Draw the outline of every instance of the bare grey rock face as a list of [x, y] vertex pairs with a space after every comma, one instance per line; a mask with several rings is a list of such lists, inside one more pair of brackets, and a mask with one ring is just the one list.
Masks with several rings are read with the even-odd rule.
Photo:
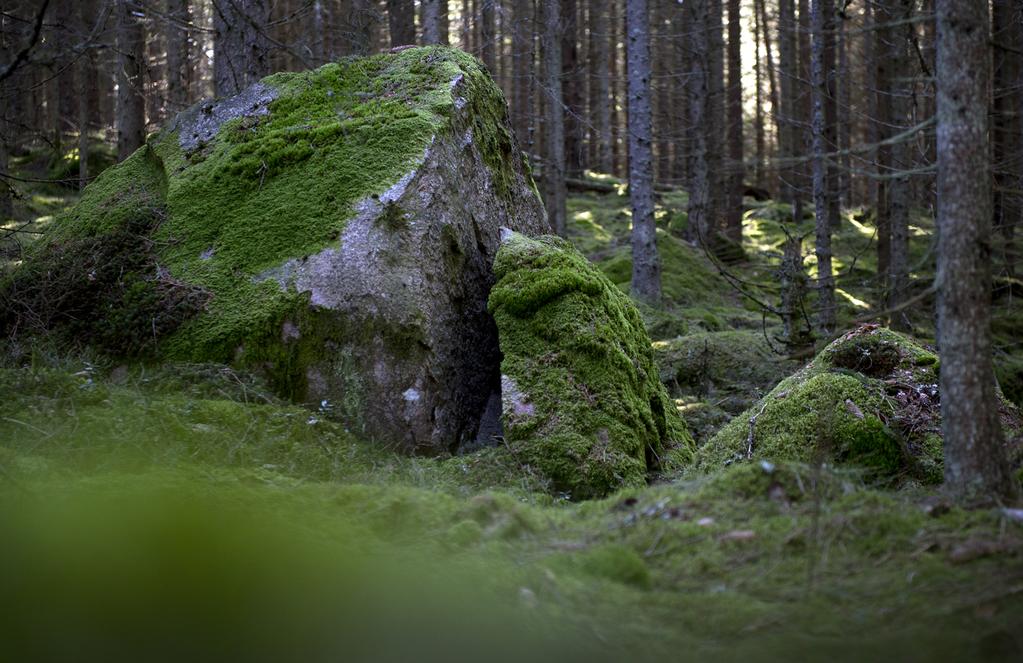
[[[418, 165], [382, 194], [361, 200], [337, 244], [316, 254], [290, 260], [255, 277], [254, 281], [275, 280], [284, 288], [309, 293], [309, 304], [322, 321], [324, 314], [346, 333], [332, 336], [322, 360], [306, 365], [306, 401], [328, 401], [362, 434], [416, 453], [455, 452], [487, 443], [498, 430], [486, 418], [487, 406], [500, 392], [500, 355], [496, 327], [487, 309], [487, 297], [494, 282], [493, 265], [503, 226], [531, 236], [550, 232], [544, 208], [518, 158], [508, 165], [512, 176], [499, 184], [480, 150], [481, 137], [473, 135], [472, 104], [456, 95], [451, 130], [437, 134]], [[288, 320], [282, 338], [294, 337], [297, 321]], [[452, 82], [454, 94], [466, 93], [461, 76]]]

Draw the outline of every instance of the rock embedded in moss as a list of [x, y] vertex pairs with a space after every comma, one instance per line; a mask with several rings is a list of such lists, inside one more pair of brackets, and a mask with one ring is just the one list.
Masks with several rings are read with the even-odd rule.
[[353, 432], [408, 451], [432, 453], [453, 450], [474, 438], [488, 400], [500, 388], [496, 330], [486, 308], [501, 225], [534, 235], [549, 231], [544, 209], [509, 129], [503, 95], [477, 60], [455, 49], [432, 47], [344, 60], [308, 72], [274, 74], [230, 99], [204, 102], [181, 114], [135, 155], [105, 172], [85, 190], [81, 203], [58, 220], [47, 245], [114, 234], [143, 206], [159, 210], [161, 221], [148, 232], [151, 273], [202, 292], [202, 308], [161, 336], [153, 353], [157, 358], [201, 362], [222, 362], [262, 371], [281, 395], [322, 406], [342, 418]]
[[[942, 479], [942, 446], [938, 378], [939, 360], [936, 354], [906, 336], [875, 325], [866, 325], [847, 333], [822, 350], [812, 362], [785, 380], [751, 408], [739, 415], [698, 451], [696, 468], [706, 472], [738, 461], [761, 458], [806, 462], [838, 462], [863, 467], [876, 476], [910, 478], [933, 483]], [[1010, 404], [1003, 402], [1002, 420], [1009, 432], [1023, 428], [1023, 422]]]
[[494, 267], [498, 279], [488, 302], [498, 326], [502, 354], [503, 417], [506, 442], [520, 461], [543, 474], [555, 489], [577, 499], [602, 496], [621, 486], [645, 484], [649, 472], [684, 464], [691, 456], [692, 438], [658, 377], [650, 342], [637, 309], [629, 298], [565, 241], [551, 236], [532, 238], [507, 231]]

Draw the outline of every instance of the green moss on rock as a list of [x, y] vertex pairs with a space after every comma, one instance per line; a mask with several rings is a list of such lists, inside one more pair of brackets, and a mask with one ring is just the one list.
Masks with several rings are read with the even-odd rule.
[[704, 472], [748, 458], [784, 459], [806, 463], [837, 462], [863, 467], [876, 476], [911, 476], [930, 483], [941, 480], [941, 446], [933, 441], [940, 438], [940, 407], [937, 389], [938, 356], [907, 337], [887, 329], [869, 325], [850, 332], [829, 345], [809, 365], [783, 381], [766, 396], [728, 424], [698, 452], [697, 466]]
[[649, 471], [677, 465], [690, 457], [692, 440], [671, 399], [659, 381], [650, 343], [637, 309], [625, 295], [565, 241], [554, 237], [532, 239], [513, 233], [503, 241], [495, 263], [496, 282], [488, 304], [498, 324], [502, 354], [504, 417], [507, 442], [521, 461], [545, 475], [556, 490], [567, 492], [574, 498], [601, 496], [622, 485], [643, 485]]

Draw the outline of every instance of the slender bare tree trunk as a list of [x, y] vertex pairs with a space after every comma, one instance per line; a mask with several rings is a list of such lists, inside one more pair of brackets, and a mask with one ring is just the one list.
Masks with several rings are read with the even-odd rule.
[[497, 76], [498, 70], [498, 64], [496, 56], [496, 25], [494, 7], [495, 0], [480, 0], [480, 20], [479, 24], [480, 30], [480, 39], [479, 50], [481, 59], [492, 75]]
[[578, 53], [577, 38], [577, 0], [560, 0], [561, 10], [562, 75], [565, 110], [565, 138], [566, 172], [567, 176], [577, 178], [582, 177], [584, 168], [584, 158], [582, 134], [583, 130], [582, 122], [584, 81], [580, 75], [581, 70]]
[[415, 16], [413, 0], [387, 0], [387, 8], [390, 43], [392, 47], [415, 44], [416, 40], [415, 29]]
[[721, 3], [715, 0], [701, 0], [690, 3], [687, 19], [690, 35], [691, 68], [689, 76], [690, 156], [688, 220], [690, 237], [712, 251], [717, 248], [717, 235], [720, 229], [717, 220], [717, 195], [719, 191], [720, 165], [722, 92], [721, 79]]
[[268, 0], [213, 0], [214, 26], [214, 94], [219, 97], [235, 94], [254, 82], [269, 74], [270, 68], [268, 29], [270, 9]]
[[649, 16], [647, 0], [628, 0], [626, 7], [627, 34], [629, 146], [629, 187], [632, 212], [632, 255], [633, 261], [631, 291], [636, 298], [655, 306], [660, 304], [661, 294], [660, 271], [656, 240], [656, 227], [654, 217], [652, 139], [652, 119], [650, 95], [651, 60], [650, 55]]
[[191, 19], [188, 0], [166, 0], [166, 17], [165, 24], [167, 101], [171, 111], [180, 111], [188, 105], [189, 101], [188, 79], [185, 72], [186, 64], [189, 60], [189, 38], [188, 25]]
[[884, 0], [872, 3], [875, 26], [874, 60], [876, 65], [875, 78], [876, 101], [873, 116], [876, 142], [878, 146], [875, 160], [878, 177], [875, 185], [876, 199], [875, 205], [876, 210], [878, 280], [886, 287], [890, 268], [891, 246], [891, 233], [889, 198], [890, 181], [884, 178], [891, 174], [892, 164], [891, 146], [879, 145], [892, 135], [891, 126], [891, 78], [890, 63], [888, 59], [889, 48], [888, 44], [893, 37], [891, 27], [884, 27], [892, 22], [890, 3], [894, 0]]
[[1022, 70], [1020, 52], [1023, 47], [1023, 16], [1023, 5], [1014, 0], [994, 0], [992, 4], [993, 48], [993, 92], [991, 137], [994, 173], [993, 212], [994, 229], [1002, 236], [1000, 256], [1006, 273], [1011, 276], [1015, 274], [1014, 233], [1023, 213], [1023, 196], [1020, 185], [1023, 178], [1023, 164], [1020, 160], [1021, 136], [1022, 131], [1019, 83]]
[[765, 123], [763, 108], [763, 92], [761, 46], [762, 27], [760, 18], [759, 7], [755, 7], [753, 20], [754, 60], [755, 88], [755, 117], [754, 122], [755, 142], [755, 155], [754, 182], [757, 187], [764, 187], [764, 169], [766, 150]]
[[[907, 171], [913, 167], [912, 144], [908, 139], [891, 147], [892, 167], [894, 177], [888, 181], [889, 268], [887, 306], [898, 306], [906, 300], [909, 281], [909, 214], [912, 195], [910, 177]], [[892, 5], [890, 15], [895, 21], [903, 23], [892, 30], [889, 37], [887, 58], [890, 69], [890, 120], [892, 133], [902, 133], [913, 124], [912, 106], [914, 90], [910, 61], [912, 44], [910, 40], [912, 27], [905, 23], [912, 17], [914, 0], [895, 0]], [[907, 330], [910, 326], [904, 312], [894, 316], [890, 321], [892, 327]]]
[[116, 38], [118, 53], [117, 81], [118, 87], [117, 132], [117, 149], [118, 159], [122, 160], [141, 147], [145, 140], [145, 93], [142, 73], [143, 69], [145, 40], [143, 26], [132, 10], [133, 3], [129, 0], [118, 0]]
[[534, 28], [533, 5], [531, 0], [516, 0], [513, 9], [513, 25], [511, 38], [512, 48], [512, 108], [513, 124], [521, 145], [527, 145], [533, 120], [533, 105], [530, 90], [530, 82], [533, 77], [533, 58]]
[[730, 241], [741, 246], [744, 180], [745, 170], [743, 160], [744, 144], [743, 129], [741, 39], [741, 32], [740, 0], [728, 0], [728, 85], [726, 93], [728, 157], [726, 188], [726, 205], [724, 217], [724, 233]]
[[778, 28], [779, 36], [779, 76], [780, 80], [777, 116], [779, 128], [779, 154], [784, 165], [780, 168], [781, 199], [792, 206], [792, 220], [797, 223], [800, 219], [800, 194], [797, 181], [798, 168], [790, 162], [801, 153], [797, 144], [799, 132], [796, 126], [798, 113], [796, 94], [796, 79], [798, 75], [796, 48], [796, 34], [795, 9], [793, 0], [779, 0]]
[[557, 234], [564, 236], [566, 229], [566, 177], [564, 104], [562, 92], [562, 32], [560, 3], [556, 0], [543, 0], [544, 47], [543, 52], [546, 120], [545, 155], [543, 173], [546, 206], [550, 224]]
[[851, 205], [852, 194], [850, 181], [851, 161], [848, 152], [851, 143], [850, 136], [852, 130], [850, 113], [851, 107], [851, 90], [853, 86], [849, 64], [849, 45], [846, 33], [846, 19], [844, 15], [839, 15], [837, 23], [837, 36], [838, 70], [836, 78], [837, 128], [838, 148], [844, 153], [838, 158], [839, 164], [837, 174], [836, 188], [839, 204]]
[[987, 0], [937, 0], [937, 122], [938, 200], [937, 332], [941, 358], [940, 381], [946, 488], [963, 500], [1013, 500], [1019, 497], [1019, 485], [1010, 470], [1003, 444], [1003, 435], [997, 410], [990, 327], [991, 190], [988, 145], [989, 26]]
[[613, 149], [613, 161], [612, 174], [621, 175], [627, 168], [627, 139], [623, 137], [623, 132], [622, 128], [625, 123], [621, 107], [625, 104], [618, 104], [622, 98], [621, 89], [621, 83], [625, 75], [625, 67], [624, 62], [619, 56], [618, 45], [621, 39], [622, 27], [621, 18], [623, 14], [619, 10], [622, 6], [623, 0], [609, 0], [610, 6], [610, 32], [611, 36], [610, 47], [611, 108], [613, 133], [612, 145]]
[[421, 0], [422, 22], [422, 39], [423, 43], [428, 45], [435, 44], [447, 43], [446, 35], [442, 36], [442, 14], [446, 15], [447, 9], [447, 0]]
[[594, 124], [594, 168], [601, 173], [609, 173], [613, 170], [612, 133], [612, 102], [610, 90], [610, 61], [611, 53], [608, 14], [608, 9], [604, 0], [590, 0], [590, 40], [593, 47], [593, 69], [591, 99], [591, 117]]
[[812, 41], [811, 73], [812, 77], [812, 148], [813, 152], [812, 171], [813, 195], [815, 210], [816, 244], [815, 248], [818, 274], [818, 311], [817, 322], [819, 334], [826, 338], [835, 330], [835, 284], [832, 266], [832, 253], [831, 240], [832, 224], [830, 216], [832, 209], [826, 154], [829, 150], [826, 132], [826, 106], [829, 95], [827, 81], [830, 74], [826, 43], [831, 24], [827, 17], [831, 15], [834, 9], [833, 0], [812, 0], [811, 17]]

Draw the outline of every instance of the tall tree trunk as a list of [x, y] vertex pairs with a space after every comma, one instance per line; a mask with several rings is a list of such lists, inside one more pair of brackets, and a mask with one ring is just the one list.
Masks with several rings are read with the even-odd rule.
[[213, 0], [214, 36], [214, 88], [216, 96], [221, 97], [235, 94], [270, 73], [269, 42], [267, 34], [270, 13], [269, 0]]
[[412, 45], [416, 43], [415, 16], [413, 0], [387, 0], [387, 8], [390, 43], [392, 47], [407, 45]]
[[[16, 73], [0, 82], [0, 172], [9, 173], [9, 161], [10, 153], [14, 148], [15, 136], [20, 133], [15, 131], [14, 123], [21, 110], [16, 100], [20, 93], [16, 86], [22, 77]], [[0, 225], [13, 218], [13, 186], [9, 180], [0, 177]], [[0, 39], [0, 61], [10, 63], [14, 49], [13, 45], [7, 39]]]
[[[912, 168], [912, 143], [906, 139], [891, 147], [893, 178], [888, 181], [888, 222], [889, 230], [888, 297], [887, 304], [892, 307], [902, 304], [906, 299], [909, 282], [909, 214], [912, 195], [910, 177], [907, 171]], [[914, 0], [896, 0], [892, 3], [890, 16], [898, 24], [890, 33], [886, 58], [890, 67], [889, 89], [891, 94], [889, 103], [891, 132], [897, 134], [903, 132], [911, 126], [913, 121], [912, 104], [914, 89], [910, 64], [911, 33], [912, 27], [907, 23], [912, 16]], [[889, 323], [897, 329], [908, 330], [909, 324], [905, 312], [895, 315]]]
[[714, 115], [715, 71], [713, 15], [716, 6], [720, 10], [720, 4], [709, 0], [688, 3], [690, 12], [687, 16], [690, 35], [691, 67], [689, 75], [689, 106], [691, 126], [688, 220], [690, 237], [708, 249], [715, 250], [718, 231], [715, 202], [716, 187], [714, 180], [721, 175], [715, 166], [715, 140], [719, 126]]
[[534, 55], [534, 35], [535, 25], [533, 13], [533, 4], [531, 0], [516, 0], [513, 9], [513, 24], [511, 37], [512, 53], [512, 108], [513, 124], [521, 145], [525, 146], [531, 144], [531, 128], [533, 124], [533, 101], [530, 83], [534, 75], [533, 65]]
[[651, 108], [650, 97], [650, 79], [651, 71], [649, 25], [649, 15], [647, 0], [629, 0], [627, 4], [627, 36], [629, 144], [629, 187], [632, 212], [632, 257], [633, 261], [631, 289], [633, 295], [642, 301], [655, 306], [660, 305], [661, 293], [660, 270], [656, 240], [656, 228], [654, 216]]
[[941, 358], [940, 381], [946, 487], [963, 500], [1016, 499], [1020, 488], [1012, 474], [1005, 453], [995, 391], [990, 324], [991, 272], [991, 208], [988, 143], [988, 85], [990, 81], [988, 50], [988, 4], [986, 0], [937, 0], [937, 126], [938, 192], [937, 332]]
[[543, 172], [545, 199], [550, 225], [557, 234], [564, 236], [566, 229], [565, 135], [564, 106], [562, 91], [562, 32], [560, 4], [558, 0], [543, 0], [543, 22], [544, 26], [543, 41], [544, 78], [546, 119], [545, 154]]
[[562, 21], [561, 26], [563, 96], [565, 107], [565, 141], [566, 175], [575, 178], [583, 177], [584, 159], [582, 133], [583, 98], [584, 80], [580, 75], [577, 40], [577, 0], [560, 0]]
[[189, 0], [166, 0], [166, 21], [165, 19], [167, 101], [171, 111], [179, 111], [185, 108], [189, 102], [188, 78], [185, 69], [189, 59], [189, 37], [188, 26], [191, 20], [189, 8]]
[[762, 29], [759, 8], [755, 7], [753, 19], [754, 63], [755, 85], [755, 117], [754, 121], [755, 149], [754, 183], [758, 187], [764, 187], [764, 170], [766, 150], [765, 123], [763, 108], [763, 92], [761, 46], [761, 39]]
[[619, 176], [627, 169], [627, 138], [623, 137], [624, 114], [621, 90], [621, 82], [625, 76], [625, 63], [619, 56], [619, 44], [622, 33], [622, 20], [623, 13], [619, 11], [624, 0], [610, 0], [610, 31], [611, 37], [610, 46], [611, 50], [610, 61], [611, 96], [609, 102], [611, 106], [613, 138], [612, 143], [613, 161], [612, 174]]
[[447, 0], [421, 0], [423, 43], [427, 45], [434, 44], [447, 44], [447, 37], [444, 22], [441, 17], [447, 15]]
[[671, 112], [669, 117], [671, 137], [673, 142], [672, 161], [670, 174], [672, 182], [682, 186], [686, 186], [688, 175], [688, 104], [687, 105], [689, 60], [688, 49], [685, 43], [689, 28], [686, 19], [687, 12], [675, 7], [672, 12], [670, 41], [672, 49], [668, 55], [672, 64], [671, 89]]
[[472, 18], [473, 14], [470, 0], [462, 0], [461, 5], [461, 27], [460, 42], [462, 50], [472, 53], [474, 44], [473, 39], [473, 22]]
[[118, 160], [122, 160], [141, 147], [145, 140], [145, 94], [143, 78], [143, 68], [145, 39], [143, 25], [133, 13], [131, 0], [118, 0], [116, 39], [118, 54], [117, 79], [118, 91], [117, 128], [117, 148]]
[[650, 89], [652, 97], [652, 121], [654, 165], [654, 180], [659, 183], [669, 181], [672, 163], [671, 149], [673, 141], [670, 132], [671, 99], [672, 87], [671, 78], [676, 66], [672, 56], [674, 45], [673, 40], [667, 37], [673, 11], [678, 7], [669, 0], [650, 0], [648, 8], [651, 14], [651, 25], [650, 47], [652, 64], [652, 75]]
[[1020, 160], [1021, 134], [1022, 129], [1019, 85], [1021, 75], [1020, 50], [1023, 45], [1023, 19], [1020, 15], [1023, 6], [1013, 0], [994, 0], [992, 4], [993, 48], [993, 94], [991, 139], [994, 171], [993, 214], [994, 230], [1002, 235], [1000, 256], [1006, 273], [1011, 276], [1015, 274], [1014, 232], [1023, 211], [1020, 188], [1023, 177], [1023, 164]]
[[742, 241], [742, 223], [744, 180], [745, 171], [743, 160], [744, 145], [743, 128], [741, 41], [741, 23], [740, 0], [728, 0], [728, 79], [726, 97], [728, 155], [726, 193], [726, 207], [724, 215], [725, 234], [730, 241], [740, 245]]
[[783, 164], [780, 170], [781, 192], [781, 200], [791, 205], [793, 222], [799, 222], [801, 213], [800, 195], [797, 183], [797, 167], [792, 162], [799, 154], [797, 143], [798, 131], [796, 125], [796, 119], [798, 114], [796, 92], [797, 65], [795, 8], [793, 0], [779, 0], [779, 13], [778, 17], [780, 82], [777, 114], [779, 129], [779, 154]]
[[592, 46], [592, 64], [591, 119], [594, 125], [594, 169], [602, 173], [609, 173], [613, 170], [612, 133], [612, 100], [610, 90], [610, 70], [611, 46], [609, 30], [608, 9], [604, 0], [590, 0], [590, 39]]
[[493, 76], [498, 76], [497, 45], [496, 24], [494, 6], [495, 0], [480, 0], [480, 47], [481, 59]]
[[874, 71], [876, 96], [875, 108], [873, 113], [874, 135], [878, 144], [875, 161], [878, 177], [875, 186], [876, 200], [875, 205], [876, 211], [878, 278], [886, 289], [888, 276], [890, 272], [891, 242], [891, 233], [889, 199], [890, 180], [884, 178], [891, 174], [892, 158], [890, 146], [879, 144], [891, 137], [891, 73], [888, 58], [888, 44], [892, 37], [892, 29], [885, 26], [891, 23], [890, 0], [872, 3], [875, 28], [874, 58], [876, 67]]
[[349, 0], [350, 8], [347, 20], [347, 29], [350, 36], [348, 52], [353, 55], [366, 55], [371, 52], [374, 41], [374, 27], [376, 11], [373, 0]]
[[828, 180], [828, 168], [826, 154], [829, 149], [826, 133], [826, 106], [829, 95], [827, 81], [830, 74], [826, 43], [832, 25], [828, 17], [832, 15], [834, 8], [832, 0], [812, 0], [811, 19], [812, 38], [811, 59], [812, 91], [812, 148], [813, 152], [812, 169], [812, 179], [815, 213], [817, 270], [818, 274], [818, 310], [817, 323], [820, 334], [826, 338], [835, 330], [835, 285], [833, 272], [831, 238], [832, 226], [830, 215], [832, 210], [831, 199], [832, 192]]
[[850, 134], [852, 130], [850, 117], [852, 80], [849, 64], [849, 46], [846, 31], [846, 18], [844, 14], [837, 16], [837, 38], [838, 70], [836, 78], [837, 128], [836, 126], [838, 147], [842, 154], [838, 159], [837, 180], [835, 184], [838, 202], [848, 206], [852, 205], [851, 176], [851, 160], [848, 152], [851, 144]]

